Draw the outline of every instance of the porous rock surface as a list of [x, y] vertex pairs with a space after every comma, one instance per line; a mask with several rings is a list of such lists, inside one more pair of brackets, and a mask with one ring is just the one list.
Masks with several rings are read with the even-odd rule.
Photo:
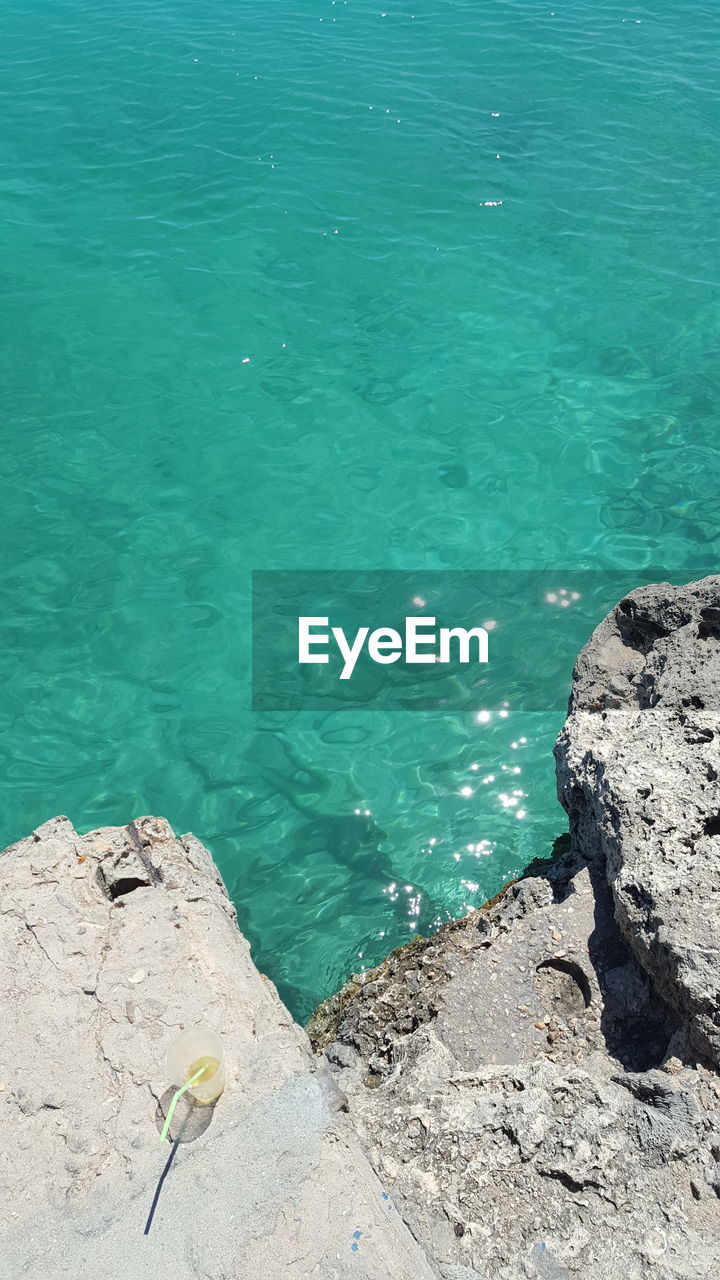
[[[110, 1280], [240, 1280], [345, 1280], [428, 1280], [438, 1274], [409, 1232], [360, 1147], [337, 1086], [279, 1000], [273, 985], [256, 970], [215, 866], [206, 850], [192, 835], [176, 838], [164, 819], [148, 818], [79, 836], [66, 818], [56, 818], [0, 856], [0, 1273], [4, 1280], [98, 1277]], [[165, 1070], [166, 1047], [177, 1029], [204, 1021], [222, 1034], [227, 1056], [226, 1090], [214, 1107], [178, 1107], [169, 1142], [160, 1144], [159, 1131], [173, 1090]]]
[[720, 576], [681, 587], [651, 586], [634, 591], [608, 615], [581, 653], [575, 669], [568, 717], [556, 747], [559, 796], [570, 817], [574, 844], [584, 857], [602, 861], [612, 890], [618, 924], [657, 990], [674, 1006], [699, 1050], [720, 1066], [720, 640]]
[[600, 625], [578, 659], [567, 721], [556, 746], [558, 793], [570, 819], [570, 844], [541, 877], [522, 879], [486, 908], [392, 954], [377, 969], [356, 977], [315, 1013], [308, 1029], [317, 1050], [324, 1050], [379, 1174], [447, 1280], [611, 1280], [703, 1280], [720, 1272], [720, 1058], [718, 901], [720, 860], [718, 701], [720, 694], [720, 577], [682, 587], [656, 586], [633, 591]]

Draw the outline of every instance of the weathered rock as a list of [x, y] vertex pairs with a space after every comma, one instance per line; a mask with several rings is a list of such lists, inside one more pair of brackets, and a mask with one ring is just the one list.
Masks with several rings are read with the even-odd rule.
[[[272, 984], [256, 971], [210, 854], [191, 835], [176, 839], [163, 819], [141, 818], [127, 826], [78, 836], [67, 819], [58, 817], [0, 856], [0, 1064], [2, 1275], [9, 1280], [97, 1276], [136, 1280], [172, 1275], [173, 1280], [269, 1280], [341, 1277], [430, 1278], [436, 1274], [365, 1159], [346, 1115], [343, 1095], [279, 1000]], [[177, 1028], [201, 1020], [223, 1035], [228, 1059], [227, 1088], [215, 1107], [184, 1109], [170, 1131], [178, 1142], [148, 1233], [144, 1234], [156, 1189], [172, 1148], [157, 1139], [171, 1092], [163, 1064], [167, 1045]]]
[[717, 709], [719, 692], [720, 578], [683, 588], [645, 588], [622, 603], [599, 628], [578, 660], [569, 717], [558, 745], [559, 794], [570, 815], [571, 845], [543, 876], [510, 886], [499, 902], [399, 951], [320, 1007], [308, 1028], [317, 1047], [324, 1047], [375, 1165], [416, 1235], [436, 1257], [445, 1280], [611, 1280], [702, 1280], [720, 1270], [720, 1082], [706, 1053], [717, 1063], [718, 883]]
[[598, 860], [606, 867], [620, 929], [660, 993], [675, 1007], [698, 1048], [720, 1065], [720, 633], [720, 576], [682, 587], [643, 586], [618, 604], [593, 634], [576, 664], [568, 718], [556, 746], [559, 798], [569, 814], [574, 847], [583, 857]]
[[[511, 887], [497, 905], [392, 955], [362, 983], [356, 979], [336, 1003], [326, 1002], [310, 1031], [334, 1037], [325, 1051], [375, 1166], [419, 1239], [435, 1254], [443, 1276], [507, 1280], [522, 1276], [560, 1280], [610, 1280], [621, 1266], [628, 1280], [701, 1280], [720, 1266], [720, 1200], [715, 1190], [720, 1122], [720, 1084], [712, 1072], [696, 1061], [671, 1009], [655, 994], [613, 919], [611, 893], [597, 871], [567, 857], [555, 867], [551, 881], [527, 880]], [[420, 990], [407, 994], [408, 964], [418, 976]]]

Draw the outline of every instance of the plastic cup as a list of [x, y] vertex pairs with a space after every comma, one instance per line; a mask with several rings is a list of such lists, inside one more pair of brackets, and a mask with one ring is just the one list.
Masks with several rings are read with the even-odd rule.
[[168, 1076], [176, 1086], [181, 1087], [204, 1067], [204, 1072], [187, 1091], [199, 1104], [213, 1104], [223, 1091], [225, 1084], [224, 1049], [221, 1037], [208, 1026], [201, 1024], [178, 1033], [170, 1044], [167, 1054], [167, 1068]]

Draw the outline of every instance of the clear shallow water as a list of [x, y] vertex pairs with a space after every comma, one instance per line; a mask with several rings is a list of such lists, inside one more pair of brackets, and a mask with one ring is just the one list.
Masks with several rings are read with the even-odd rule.
[[647, 6], [408, 0], [387, 9], [361, 1], [96, 3], [9, 0], [1, 18], [4, 58], [0, 185], [3, 309], [2, 833], [3, 844], [60, 811], [84, 829], [151, 811], [200, 836], [214, 851], [260, 962], [300, 1016], [347, 975], [419, 929], [486, 898], [565, 827], [553, 793], [551, 747], [561, 716], [511, 713], [506, 720], [412, 713], [249, 713], [249, 575], [251, 568], [557, 568], [623, 568], [632, 576], [657, 563], [686, 577], [717, 561], [719, 536], [717, 170], [719, 10], [697, 0]]

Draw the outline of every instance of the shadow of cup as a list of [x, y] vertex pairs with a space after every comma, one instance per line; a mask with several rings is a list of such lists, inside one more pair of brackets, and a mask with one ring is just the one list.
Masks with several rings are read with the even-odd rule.
[[[194, 1141], [206, 1132], [212, 1120], [216, 1104], [198, 1104], [189, 1093], [185, 1093], [178, 1100], [168, 1132], [168, 1140], [173, 1143], [189, 1143]], [[159, 1101], [155, 1119], [157, 1130], [161, 1132], [173, 1098], [177, 1090], [170, 1086], [162, 1095]]]

